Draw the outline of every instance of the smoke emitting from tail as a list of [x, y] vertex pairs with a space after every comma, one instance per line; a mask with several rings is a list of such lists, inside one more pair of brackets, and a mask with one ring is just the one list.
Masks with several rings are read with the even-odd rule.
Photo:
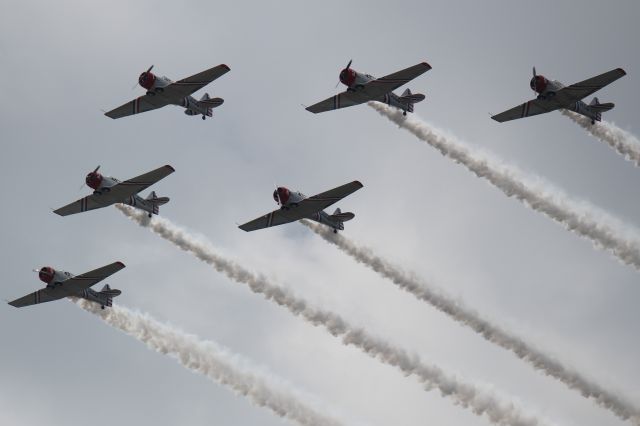
[[430, 304], [456, 321], [471, 328], [487, 340], [512, 352], [538, 370], [560, 381], [613, 413], [623, 420], [632, 420], [636, 425], [640, 425], [640, 408], [634, 406], [618, 393], [607, 390], [534, 347], [520, 338], [483, 318], [476, 312], [466, 307], [460, 302], [446, 295], [402, 270], [388, 261], [374, 254], [372, 250], [358, 245], [339, 234], [335, 234], [330, 228], [303, 219], [302, 223], [328, 242], [333, 244], [359, 262], [367, 266], [417, 298]]
[[581, 115], [568, 110], [562, 109], [561, 113], [566, 116], [579, 125], [592, 135], [604, 142], [614, 149], [626, 159], [633, 162], [636, 166], [640, 166], [640, 142], [635, 136], [611, 123], [607, 122], [597, 122], [591, 125], [591, 120]]
[[246, 396], [257, 406], [266, 407], [279, 416], [305, 426], [321, 426], [326, 425], [339, 426], [344, 424], [321, 413], [326, 410], [321, 407], [314, 408], [307, 402], [302, 401], [303, 396], [298, 392], [292, 391], [290, 385], [257, 369], [248, 362], [212, 341], [203, 341], [192, 335], [184, 333], [166, 324], [161, 323], [147, 314], [132, 311], [120, 306], [116, 306], [103, 310], [96, 304], [82, 299], [76, 299], [76, 303], [83, 309], [100, 317], [103, 321], [146, 344], [150, 349], [175, 358], [186, 368], [204, 375], [216, 382], [230, 387], [236, 394]]
[[197, 240], [181, 228], [163, 218], [149, 219], [145, 214], [125, 205], [116, 205], [118, 209], [141, 226], [147, 227], [180, 248], [191, 253], [234, 281], [248, 285], [252, 291], [286, 308], [295, 315], [301, 317], [315, 326], [323, 326], [331, 335], [341, 338], [344, 344], [356, 346], [370, 356], [399, 369], [406, 375], [415, 375], [423, 384], [427, 390], [438, 388], [442, 396], [451, 398], [455, 404], [465, 407], [480, 416], [485, 415], [493, 424], [504, 425], [535, 426], [545, 424], [541, 419], [524, 413], [518, 405], [488, 389], [481, 388], [473, 384], [466, 383], [452, 374], [448, 374], [438, 367], [421, 361], [416, 355], [411, 355], [387, 342], [369, 334], [364, 330], [353, 326], [337, 314], [310, 306], [307, 301], [296, 296], [286, 288], [270, 283], [265, 276], [255, 274], [242, 266], [219, 255], [208, 245]]
[[509, 197], [514, 197], [536, 211], [541, 212], [567, 229], [591, 241], [596, 247], [604, 249], [615, 255], [623, 262], [640, 270], [640, 234], [637, 229], [629, 226], [605, 212], [583, 201], [575, 201], [558, 189], [536, 177], [532, 178], [516, 168], [505, 164], [499, 159], [471, 147], [414, 117], [404, 117], [400, 111], [376, 102], [370, 102], [369, 105], [382, 115], [438, 150], [441, 154], [463, 165], [474, 174], [487, 180]]

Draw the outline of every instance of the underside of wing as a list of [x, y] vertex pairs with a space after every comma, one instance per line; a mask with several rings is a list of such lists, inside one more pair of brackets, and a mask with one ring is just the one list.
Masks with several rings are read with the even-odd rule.
[[363, 90], [371, 99], [376, 98], [392, 91], [421, 75], [431, 69], [431, 66], [425, 62], [421, 63], [399, 71], [369, 82], [365, 86]]
[[305, 216], [300, 216], [296, 211], [280, 209], [272, 212], [239, 226], [239, 228], [247, 232], [253, 231], [261, 229], [284, 224], [292, 222], [303, 218]]
[[108, 206], [117, 202], [107, 194], [100, 195], [92, 194], [53, 211], [58, 215], [63, 216], [79, 213], [104, 207]]
[[363, 185], [358, 181], [354, 181], [302, 200], [295, 209], [302, 217], [306, 217], [322, 210], [337, 202], [363, 187]]
[[168, 104], [167, 102], [159, 97], [155, 96], [144, 95], [133, 100], [117, 108], [105, 113], [105, 115], [113, 119], [120, 118], [156, 109], [164, 106]]
[[113, 186], [107, 196], [117, 200], [113, 202], [120, 202], [131, 196], [140, 192], [164, 178], [176, 170], [170, 165], [165, 165], [154, 170], [119, 183]]
[[599, 75], [571, 85], [563, 88], [557, 92], [556, 96], [562, 98], [568, 103], [573, 101], [580, 100], [590, 95], [627, 74], [622, 68], [618, 68]]
[[361, 90], [357, 92], [345, 91], [317, 103], [306, 108], [306, 110], [315, 113], [319, 113], [352, 106], [364, 103], [373, 99]]
[[62, 286], [63, 286], [70, 292], [78, 292], [90, 287], [119, 271], [125, 267], [123, 263], [118, 261], [110, 264], [71, 278], [63, 282]]
[[200, 89], [207, 85], [216, 79], [230, 71], [230, 68], [224, 64], [219, 65], [191, 76], [175, 82], [164, 88], [163, 96], [176, 101], [190, 95]]
[[12, 301], [8, 303], [15, 307], [21, 307], [33, 305], [47, 302], [60, 299], [66, 296], [68, 294], [60, 289], [56, 289], [44, 288]]
[[490, 117], [496, 121], [501, 122], [508, 121], [545, 113], [559, 109], [560, 107], [554, 102], [542, 99], [536, 99], [527, 102], [498, 114]]

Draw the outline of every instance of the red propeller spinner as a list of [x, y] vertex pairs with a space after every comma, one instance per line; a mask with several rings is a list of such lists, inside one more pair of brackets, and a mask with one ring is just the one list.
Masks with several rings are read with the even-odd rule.
[[153, 86], [155, 82], [156, 77], [155, 76], [151, 71], [151, 69], [155, 66], [151, 65], [148, 70], [140, 74], [138, 82], [142, 87], [148, 90], [150, 90]]
[[97, 190], [102, 182], [103, 178], [101, 174], [97, 172], [99, 171], [98, 170], [101, 166], [97, 166], [95, 170], [86, 175], [85, 182], [91, 189]]
[[530, 82], [530, 85], [531, 89], [538, 93], [543, 93], [547, 87], [548, 81], [545, 77], [541, 75], [537, 75], [535, 67], [533, 67], [533, 76]]
[[340, 82], [349, 87], [350, 87], [355, 83], [356, 77], [356, 72], [352, 69], [350, 67], [352, 60], [350, 60], [345, 68], [340, 72], [339, 77]]
[[44, 267], [43, 267], [38, 271], [39, 275], [39, 279], [45, 283], [48, 284], [53, 280], [55, 273], [54, 269], [50, 267], [46, 266]]
[[287, 203], [290, 196], [290, 192], [287, 188], [283, 187], [277, 187], [275, 191], [274, 189], [273, 196], [274, 200], [280, 205], [284, 205]]

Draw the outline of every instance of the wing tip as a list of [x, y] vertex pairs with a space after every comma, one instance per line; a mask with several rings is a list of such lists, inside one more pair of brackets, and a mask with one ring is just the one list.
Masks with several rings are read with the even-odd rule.
[[432, 69], [432, 67], [428, 62], [424, 61], [420, 64], [422, 64], [426, 66], [428, 70]]
[[164, 168], [168, 168], [172, 173], [175, 172], [174, 166], [173, 168], [171, 165], [165, 165]]
[[230, 71], [230, 67], [227, 65], [223, 63], [224, 64], [221, 64], [219, 65], [227, 70], [227, 72]]
[[117, 261], [114, 263], [122, 268], [124, 268], [127, 266], [121, 261]]
[[359, 188], [363, 188], [364, 186], [359, 180], [356, 180], [352, 182], [357, 185]]
[[617, 68], [618, 71], [622, 73], [621, 74], [622, 76], [627, 75], [626, 71], [622, 68]]

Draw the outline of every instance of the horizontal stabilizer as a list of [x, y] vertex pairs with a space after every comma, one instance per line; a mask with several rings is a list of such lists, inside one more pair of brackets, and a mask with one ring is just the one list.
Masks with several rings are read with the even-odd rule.
[[614, 108], [615, 104], [608, 102], [610, 103], [605, 103], [599, 104], [601, 103], [590, 105], [589, 106], [590, 109], [596, 112], [603, 112], [608, 111]]
[[214, 108], [219, 106], [223, 104], [224, 103], [224, 99], [217, 97], [219, 98], [215, 98], [203, 100], [199, 101], [199, 104], [209, 107]]
[[157, 195], [153, 191], [146, 199], [146, 201], [148, 201], [153, 204], [158, 206], [163, 205], [169, 202], [171, 198], [167, 197], [157, 197]]
[[424, 94], [415, 93], [417, 94], [413, 94], [403, 95], [400, 99], [405, 102], [414, 104], [422, 101], [426, 98]]
[[350, 212], [341, 212], [330, 215], [331, 219], [336, 220], [340, 222], [345, 222], [351, 220], [355, 217], [355, 214]]

